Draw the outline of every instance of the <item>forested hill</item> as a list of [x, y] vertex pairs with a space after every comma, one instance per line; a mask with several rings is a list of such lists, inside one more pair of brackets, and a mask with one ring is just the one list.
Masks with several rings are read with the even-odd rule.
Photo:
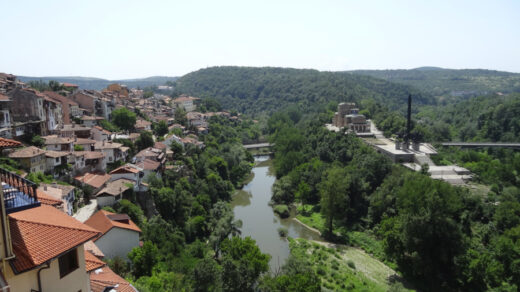
[[134, 79], [112, 80], [103, 79], [99, 78], [83, 77], [40, 77], [18, 76], [18, 80], [19, 79], [24, 82], [37, 81], [42, 81], [47, 82], [52, 80], [60, 82], [64, 82], [71, 83], [78, 85], [81, 89], [85, 89], [100, 90], [107, 87], [107, 85], [114, 83], [125, 84], [130, 88], [156, 86], [166, 84], [164, 83], [174, 81], [178, 78], [176, 77], [156, 76], [144, 78]]
[[214, 97], [226, 108], [249, 114], [257, 114], [263, 112], [270, 113], [297, 104], [303, 112], [319, 110], [324, 109], [329, 102], [351, 101], [358, 102], [364, 99], [372, 99], [392, 109], [402, 108], [406, 103], [408, 93], [413, 93], [415, 102], [419, 104], [430, 104], [434, 102], [434, 98], [407, 85], [396, 84], [380, 79], [367, 76], [330, 72], [322, 72], [315, 70], [265, 67], [261, 68], [245, 67], [213, 67], [189, 73], [176, 81], [176, 93], [184, 93], [200, 97]]
[[520, 74], [507, 72], [478, 69], [466, 69], [462, 70], [446, 69], [434, 67], [422, 67], [409, 70], [364, 70], [348, 71], [349, 74], [371, 76], [402, 84], [413, 86], [420, 90], [442, 98], [450, 98], [470, 97], [500, 92], [505, 93], [520, 92]]

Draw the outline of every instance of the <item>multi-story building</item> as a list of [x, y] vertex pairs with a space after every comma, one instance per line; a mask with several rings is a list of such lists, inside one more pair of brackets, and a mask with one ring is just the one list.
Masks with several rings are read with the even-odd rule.
[[18, 161], [21, 167], [25, 170], [29, 172], [45, 172], [47, 168], [46, 167], [46, 151], [33, 146], [31, 146], [16, 151], [10, 154], [9, 153], [9, 157]]
[[183, 95], [179, 97], [173, 100], [173, 101], [177, 108], [183, 108], [186, 112], [190, 112], [195, 110], [196, 108], [196, 102], [201, 99], [199, 99], [199, 98]]
[[0, 94], [0, 137], [8, 138], [12, 138], [12, 126], [10, 110], [11, 100], [8, 96], [1, 93]]
[[105, 157], [107, 163], [112, 163], [118, 161], [125, 161], [127, 157], [128, 153], [124, 151], [123, 151], [122, 147], [123, 145], [119, 143], [112, 142], [106, 141], [97, 141], [94, 146], [95, 151], [98, 151], [104, 153]]
[[57, 101], [61, 104], [62, 112], [62, 116], [63, 124], [69, 124], [73, 121], [72, 120], [71, 118], [75, 117], [77, 118], [81, 117], [82, 113], [80, 109], [79, 108], [78, 104], [69, 98], [52, 91], [44, 91], [43, 94]]
[[7, 94], [11, 99], [11, 115], [13, 120], [14, 134], [13, 136], [19, 137], [25, 134], [42, 135], [46, 135], [47, 133], [46, 117], [43, 103], [45, 96], [37, 91], [30, 89], [16, 88]]
[[365, 116], [359, 113], [359, 109], [357, 108], [355, 103], [340, 103], [338, 106], [338, 112], [336, 112], [333, 118], [333, 125], [339, 128], [345, 128], [350, 131], [361, 133], [370, 132], [370, 125], [367, 120]]
[[99, 236], [99, 231], [80, 222], [46, 203], [49, 200], [40, 200], [35, 184], [0, 168], [0, 177], [3, 187], [0, 191], [0, 217], [1, 221], [0, 252], [0, 257], [5, 264], [0, 267], [1, 278], [0, 291], [91, 291], [90, 278], [86, 268], [84, 243]]

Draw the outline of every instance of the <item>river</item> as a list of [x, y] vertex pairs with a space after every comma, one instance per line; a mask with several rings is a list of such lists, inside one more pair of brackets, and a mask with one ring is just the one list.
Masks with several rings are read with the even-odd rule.
[[267, 253], [271, 255], [270, 265], [271, 271], [275, 271], [284, 264], [290, 253], [287, 239], [279, 237], [278, 228], [283, 227], [288, 230], [288, 236], [295, 238], [301, 238], [317, 240], [321, 240], [320, 236], [315, 232], [310, 230], [291, 218], [281, 219], [268, 204], [271, 198], [271, 187], [275, 181], [275, 177], [272, 171], [271, 165], [271, 161], [268, 156], [255, 157], [256, 165], [252, 170], [254, 176], [250, 182], [244, 186], [242, 190], [237, 191], [233, 197], [232, 203], [235, 219], [240, 219], [243, 223], [241, 230], [243, 236], [250, 236], [255, 239], [259, 247], [263, 253]]

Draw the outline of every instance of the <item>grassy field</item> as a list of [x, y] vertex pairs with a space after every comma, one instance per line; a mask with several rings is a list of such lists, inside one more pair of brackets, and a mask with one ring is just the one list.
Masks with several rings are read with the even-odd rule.
[[322, 280], [322, 289], [325, 291], [409, 291], [400, 283], [400, 279], [394, 270], [369, 255], [362, 250], [344, 245], [338, 245], [322, 242], [315, 242], [302, 239], [293, 239], [289, 238], [291, 253], [298, 257], [303, 257], [309, 260], [315, 270]]
[[[392, 268], [396, 269], [396, 265], [385, 258], [382, 242], [379, 240], [372, 234], [367, 231], [362, 232], [358, 231], [352, 231], [340, 226], [334, 226], [334, 233], [338, 235], [343, 243], [360, 248], [372, 256], [383, 262]], [[301, 205], [297, 207], [298, 215], [295, 217], [304, 224], [310, 227], [318, 229], [323, 233], [325, 229], [325, 219], [321, 214], [312, 210], [313, 206], [311, 205]]]

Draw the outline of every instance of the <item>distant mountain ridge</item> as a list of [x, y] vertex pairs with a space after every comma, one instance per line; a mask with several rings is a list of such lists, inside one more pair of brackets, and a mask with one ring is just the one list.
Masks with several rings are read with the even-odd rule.
[[100, 90], [107, 87], [108, 84], [117, 83], [126, 85], [130, 88], [154, 86], [163, 85], [169, 81], [176, 81], [179, 77], [155, 76], [143, 78], [129, 79], [114, 80], [110, 80], [99, 78], [92, 77], [70, 76], [71, 77], [65, 76], [37, 77], [25, 76], [17, 76], [18, 79], [24, 82], [35, 81], [41, 80], [47, 82], [53, 80], [60, 82], [64, 82], [76, 84], [82, 89], [87, 89]]
[[448, 69], [436, 67], [420, 67], [415, 69], [379, 70], [363, 70], [345, 71], [344, 73], [359, 75], [365, 75], [383, 79], [388, 81], [412, 86], [420, 90], [441, 98], [464, 97], [468, 97], [500, 92], [507, 93], [520, 92], [520, 73], [516, 73], [482, 69]]
[[347, 101], [360, 103], [364, 101], [371, 100], [378, 102], [392, 109], [404, 108], [408, 94], [413, 94], [416, 104], [432, 104], [434, 100], [433, 96], [425, 94], [410, 86], [391, 82], [378, 78], [354, 74], [347, 74], [339, 72], [321, 72], [317, 70], [270, 67], [247, 67], [223, 66], [221, 67], [211, 67], [186, 74], [175, 82], [175, 91], [179, 94], [183, 93], [203, 98], [210, 97], [217, 99], [226, 109], [234, 109], [240, 112], [254, 115], [264, 113], [272, 113], [291, 106], [298, 106], [303, 112], [324, 110], [330, 102], [340, 102]]

